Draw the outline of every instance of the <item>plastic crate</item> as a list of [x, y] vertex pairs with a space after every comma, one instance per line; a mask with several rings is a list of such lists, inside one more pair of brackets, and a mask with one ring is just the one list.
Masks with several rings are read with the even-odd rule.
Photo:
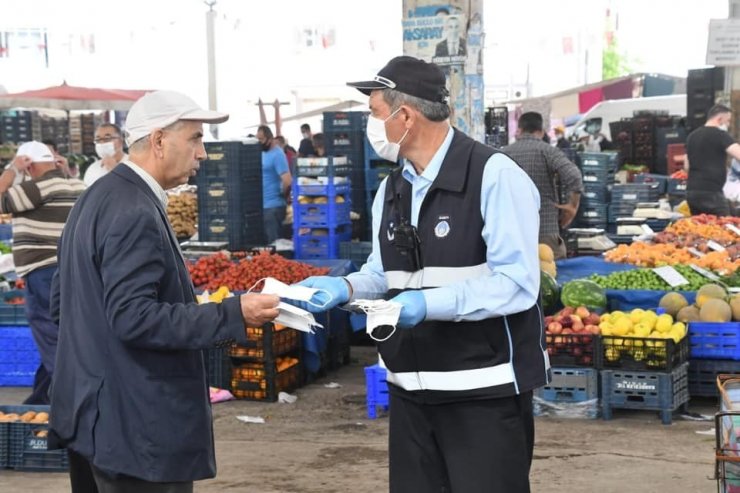
[[602, 204], [585, 201], [580, 204], [579, 209], [577, 213], [577, 218], [582, 219], [590, 219], [601, 220], [606, 221], [607, 217], [607, 206]]
[[200, 187], [204, 179], [213, 178], [220, 178], [232, 182], [237, 182], [251, 178], [261, 178], [262, 172], [262, 150], [258, 144], [248, 144], [238, 141], [226, 141], [222, 142], [208, 142], [204, 143], [207, 159], [202, 162], [196, 176], [196, 181]]
[[364, 163], [364, 147], [365, 133], [361, 131], [342, 131], [340, 132], [325, 132], [324, 134], [326, 155], [331, 156], [345, 156], [362, 157], [362, 161], [353, 162], [352, 164], [357, 165]]
[[713, 360], [693, 359], [689, 361], [689, 371], [688, 375], [689, 393], [691, 397], [719, 397], [719, 392], [717, 386], [717, 376], [721, 374], [740, 375], [740, 361], [730, 360]]
[[606, 370], [601, 372], [602, 387], [602, 415], [605, 420], [611, 419], [613, 409], [631, 409], [660, 411], [662, 424], [671, 424], [673, 411], [686, 406], [689, 400], [688, 383], [688, 363], [684, 363], [668, 373], [613, 370]]
[[619, 157], [618, 153], [614, 152], [595, 153], [591, 152], [584, 152], [579, 154], [580, 158], [580, 165], [583, 171], [594, 169], [612, 171], [616, 171], [619, 161]]
[[592, 203], [596, 203], [604, 205], [608, 202], [608, 188], [604, 185], [588, 183], [584, 183], [584, 191], [581, 196], [582, 200], [586, 200]]
[[365, 170], [365, 185], [367, 190], [373, 191], [377, 191], [380, 185], [385, 178], [390, 175], [393, 170], [397, 168], [396, 166], [375, 166]]
[[387, 370], [376, 364], [365, 368], [366, 386], [366, 391], [367, 413], [369, 419], [376, 419], [378, 406], [382, 407], [384, 411], [388, 411], [389, 407], [388, 385], [386, 380]]
[[0, 241], [7, 241], [12, 240], [13, 235], [12, 230], [12, 224], [0, 224]]
[[630, 370], [647, 371], [654, 372], [659, 371], [670, 372], [689, 360], [689, 338], [685, 337], [677, 343], [671, 339], [663, 339], [611, 336], [601, 336], [598, 350], [596, 354], [596, 368], [602, 369], [615, 368]]
[[352, 190], [350, 180], [346, 180], [345, 182], [338, 184], [333, 183], [323, 184], [299, 184], [296, 179], [293, 182], [293, 192], [294, 198], [301, 195], [312, 196], [321, 196], [334, 197], [337, 195], [345, 195], [350, 194]]
[[690, 345], [690, 350], [691, 358], [702, 359], [735, 360], [740, 362], [740, 322], [718, 323], [692, 322], [688, 324], [688, 337]]
[[293, 365], [281, 371], [277, 371], [276, 362], [254, 363], [245, 363], [234, 366], [232, 370], [231, 391], [234, 396], [239, 399], [276, 402], [279, 392], [291, 392], [303, 385], [303, 374], [301, 361], [297, 360]]
[[348, 176], [351, 172], [351, 167], [347, 158], [336, 156], [330, 157], [297, 158], [295, 168], [295, 173], [297, 176], [320, 177]]
[[220, 347], [218, 348], [210, 348], [206, 350], [204, 355], [206, 359], [207, 367], [207, 377], [209, 386], [228, 390], [230, 388], [231, 372], [231, 361], [229, 357], [229, 347]]
[[351, 206], [348, 198], [338, 203], [329, 196], [329, 202], [325, 204], [318, 204], [314, 203], [302, 204], [295, 199], [293, 205], [294, 225], [298, 227], [335, 227], [344, 224], [350, 224], [350, 214]]
[[582, 180], [585, 186], [588, 184], [605, 186], [610, 184], [614, 182], [614, 174], [606, 171], [607, 170], [593, 169], [587, 169], [585, 167], [582, 171]]
[[211, 242], [227, 242], [229, 251], [247, 250], [251, 247], [265, 245], [264, 226], [264, 220], [262, 211], [256, 212], [246, 212], [239, 214], [214, 214], [200, 205], [198, 234], [200, 241]]
[[576, 334], [547, 334], [546, 337], [547, 350], [551, 365], [562, 367], [570, 367], [574, 366], [593, 367], [595, 363], [595, 356], [598, 351], [599, 337], [598, 335], [574, 333]]
[[685, 195], [687, 190], [687, 180], [671, 178], [669, 178], [667, 185], [667, 193], [671, 195]]
[[629, 203], [624, 203], [614, 204], [614, 203], [609, 205], [608, 210], [608, 214], [607, 218], [609, 223], [616, 223], [618, 218], [627, 217], [631, 217], [633, 213], [636, 208], [636, 203], [631, 204]]
[[358, 269], [366, 263], [368, 257], [372, 251], [372, 241], [357, 242], [354, 241], [350, 242], [340, 242], [340, 258], [344, 259], [348, 259], [352, 261]]
[[351, 330], [349, 322], [349, 313], [339, 309], [331, 309], [328, 314], [328, 337], [324, 361], [326, 370], [335, 370], [350, 363], [350, 340]]
[[547, 385], [536, 390], [535, 395], [545, 400], [552, 402], [581, 402], [599, 398], [599, 373], [597, 369], [583, 368], [562, 368], [552, 367], [552, 381]]
[[235, 361], [273, 361], [277, 358], [300, 350], [300, 332], [289, 328], [275, 329], [273, 324], [267, 324], [263, 327], [249, 327], [247, 330], [247, 338], [248, 340], [246, 344], [235, 344], [229, 350], [228, 354]]
[[665, 194], [667, 189], [667, 185], [669, 178], [668, 176], [658, 174], [642, 173], [634, 176], [634, 183], [644, 183], [649, 184], [660, 194]]
[[[12, 468], [20, 470], [35, 471], [63, 472], [68, 469], [67, 454], [65, 449], [47, 451], [47, 442], [46, 438], [34, 436], [37, 432], [49, 430], [48, 424], [41, 424], [22, 422], [11, 422], [9, 423], [0, 423], [0, 467]], [[21, 415], [29, 411], [49, 413], [50, 407], [46, 405], [21, 405], [17, 406], [0, 406], [0, 411], [7, 414], [12, 413]]]
[[361, 112], [354, 111], [350, 112], [323, 112], [323, 131], [324, 133], [336, 131], [359, 131], [364, 132], [366, 126], [369, 113], [367, 112]]
[[[307, 234], [303, 234], [302, 230], [297, 228], [294, 232], [294, 250], [296, 259], [325, 259], [338, 258], [339, 254], [339, 244], [344, 241], [349, 241], [351, 238], [351, 225], [345, 225], [337, 228], [319, 229], [310, 229]], [[317, 231], [321, 231], [326, 234], [318, 235]]]
[[648, 183], [634, 183], [632, 184], [622, 184], [614, 185], [611, 191], [611, 204], [622, 203], [652, 202], [659, 200], [659, 192]]
[[31, 386], [37, 369], [40, 363], [40, 357], [29, 326], [1, 326], [0, 331], [0, 386]]

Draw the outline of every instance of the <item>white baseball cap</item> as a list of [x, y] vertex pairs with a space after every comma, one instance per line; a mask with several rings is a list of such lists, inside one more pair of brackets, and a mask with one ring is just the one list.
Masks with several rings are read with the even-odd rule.
[[147, 136], [155, 130], [164, 128], [180, 120], [198, 121], [206, 123], [222, 123], [229, 119], [229, 114], [208, 110], [204, 110], [194, 101], [186, 95], [172, 91], [154, 91], [145, 95], [135, 102], [129, 111], [126, 120], [125, 127], [128, 145], [132, 144], [142, 138]]
[[16, 155], [21, 156], [26, 156], [30, 158], [32, 162], [37, 163], [54, 162], [55, 158], [51, 150], [47, 145], [37, 141], [31, 141], [23, 144], [18, 148]]

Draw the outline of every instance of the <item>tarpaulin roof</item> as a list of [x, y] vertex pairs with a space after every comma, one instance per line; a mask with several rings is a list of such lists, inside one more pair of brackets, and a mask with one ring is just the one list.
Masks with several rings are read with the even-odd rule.
[[133, 103], [149, 91], [145, 90], [133, 90], [94, 88], [71, 86], [65, 83], [61, 85], [35, 90], [0, 95], [0, 108], [11, 108], [20, 107], [56, 109], [70, 111], [79, 110], [128, 110]]

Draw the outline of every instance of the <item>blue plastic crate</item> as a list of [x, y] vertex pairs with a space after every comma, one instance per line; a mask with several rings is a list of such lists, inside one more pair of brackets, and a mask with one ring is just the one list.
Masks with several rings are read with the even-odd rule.
[[204, 143], [207, 159], [202, 162], [195, 179], [200, 188], [201, 181], [207, 178], [220, 178], [230, 181], [238, 181], [252, 177], [261, 177], [262, 169], [262, 154], [261, 147], [257, 144], [248, 144], [238, 141], [227, 141], [223, 142], [208, 142]]
[[633, 213], [636, 208], [637, 203], [619, 203], [617, 204], [611, 203], [608, 208], [608, 223], [616, 223], [618, 218], [625, 217], [631, 217]]
[[645, 173], [641, 173], [634, 177], [634, 182], [640, 184], [650, 184], [657, 193], [661, 194], [665, 194], [667, 190], [667, 186], [669, 177], [665, 175]]
[[602, 204], [591, 203], [587, 201], [583, 201], [580, 205], [579, 209], [577, 213], [577, 218], [582, 219], [589, 220], [593, 220], [606, 221], [607, 217], [607, 206]]
[[20, 326], [16, 327], [9, 326], [0, 328], [0, 386], [28, 386], [32, 385], [36, 371], [40, 363], [40, 357], [30, 330], [29, 326]]
[[295, 201], [293, 206], [294, 214], [294, 224], [298, 227], [335, 227], [341, 225], [350, 223], [350, 214], [351, 206], [348, 198], [343, 202], [339, 203], [332, 201], [330, 196], [330, 201], [325, 204], [319, 204], [313, 203], [305, 204], [301, 204]]
[[326, 157], [297, 158], [295, 168], [295, 173], [297, 176], [320, 177], [327, 177], [346, 176], [351, 173], [351, 167], [347, 158], [336, 156], [330, 156]]
[[[326, 154], [329, 156], [346, 156], [361, 157], [364, 161], [365, 135], [364, 131], [340, 131], [336, 132], [325, 132], [324, 137]], [[352, 164], [360, 164], [358, 161]]]
[[687, 180], [670, 178], [667, 184], [667, 193], [671, 195], [685, 195], [687, 190]]
[[[36, 423], [19, 422], [0, 423], [0, 467], [32, 471], [65, 471], [67, 467], [67, 453], [65, 449], [48, 451], [46, 438], [34, 436], [38, 431], [48, 431], [48, 424]], [[3, 413], [8, 414], [12, 413], [20, 415], [30, 411], [49, 413], [50, 407], [46, 405], [18, 405], [8, 406], [2, 405], [0, 409]]]
[[[349, 241], [351, 238], [351, 225], [345, 225], [335, 228], [316, 228], [310, 229], [304, 233], [301, 228], [296, 228], [294, 232], [294, 250], [296, 259], [331, 259], [338, 258], [339, 254], [339, 244], [344, 241]], [[317, 234], [318, 231], [322, 231], [322, 235]]]
[[297, 179], [293, 181], [293, 193], [294, 197], [299, 195], [316, 196], [329, 196], [334, 197], [337, 195], [347, 195], [352, 191], [350, 180], [342, 177], [343, 182], [335, 184], [334, 182], [330, 182], [327, 184], [299, 184]]
[[552, 367], [552, 381], [544, 387], [540, 388], [535, 391], [535, 395], [545, 400], [553, 402], [581, 402], [598, 398], [599, 396], [599, 390], [598, 386], [599, 374], [598, 370], [591, 368], [558, 368]]
[[389, 164], [372, 166], [365, 170], [365, 185], [367, 190], [377, 191], [381, 183], [386, 177], [390, 175], [393, 170], [398, 167], [392, 163], [385, 161], [379, 161], [382, 163], [387, 163]]
[[659, 200], [659, 194], [656, 189], [652, 188], [649, 183], [617, 184], [612, 187], [611, 192], [611, 204], [622, 203], [653, 202]]
[[367, 121], [369, 113], [367, 112], [352, 111], [346, 112], [337, 111], [333, 112], [323, 112], [323, 132], [325, 133], [335, 131], [349, 130], [354, 131], [360, 131], [364, 132], [367, 125]]
[[584, 183], [584, 191], [582, 194], [582, 200], [587, 200], [593, 203], [598, 203], [604, 205], [608, 202], [608, 190], [606, 185], [588, 183]]
[[618, 153], [612, 152], [595, 153], [593, 152], [585, 152], [579, 153], [580, 161], [580, 166], [584, 171], [594, 169], [615, 172], [619, 164], [619, 157]]
[[12, 225], [10, 224], [0, 224], [0, 241], [7, 241], [12, 240], [13, 235], [12, 232]]
[[377, 415], [377, 407], [380, 406], [387, 412], [389, 408], [389, 402], [388, 387], [386, 379], [387, 374], [386, 369], [381, 367], [377, 364], [365, 368], [366, 384], [366, 389], [367, 411], [369, 419], [376, 419]]
[[740, 361], [730, 360], [715, 360], [693, 359], [689, 361], [688, 379], [689, 391], [690, 397], [719, 397], [719, 392], [717, 386], [717, 375], [724, 374], [740, 375]]
[[649, 372], [614, 370], [605, 370], [601, 372], [602, 386], [602, 413], [605, 420], [611, 419], [613, 409], [659, 410], [663, 424], [671, 424], [673, 411], [686, 406], [689, 400], [688, 383], [688, 363], [684, 363], [671, 372]]
[[585, 185], [589, 184], [596, 185], [606, 186], [614, 182], [614, 174], [604, 170], [593, 168], [595, 169], [587, 169], [583, 168], [582, 171], [582, 180]]
[[352, 241], [350, 242], [340, 242], [340, 258], [351, 260], [358, 269], [366, 263], [368, 257], [372, 251], [372, 241], [359, 241], [361, 242]]
[[702, 359], [735, 360], [740, 362], [740, 322], [718, 323], [696, 322], [690, 322], [688, 326], [689, 339], [691, 358]]
[[221, 242], [228, 242], [228, 250], [247, 250], [252, 247], [265, 245], [264, 226], [264, 220], [262, 211], [256, 212], [245, 212], [241, 214], [230, 214], [224, 215], [211, 213], [206, 209], [199, 207], [199, 222], [198, 233], [200, 241]]

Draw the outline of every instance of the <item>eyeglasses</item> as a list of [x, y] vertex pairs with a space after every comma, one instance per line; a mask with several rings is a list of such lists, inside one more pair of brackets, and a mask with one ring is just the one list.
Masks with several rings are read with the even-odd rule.
[[115, 136], [106, 136], [99, 138], [95, 138], [93, 142], [97, 144], [111, 142], [111, 141], [119, 139], [121, 137]]

